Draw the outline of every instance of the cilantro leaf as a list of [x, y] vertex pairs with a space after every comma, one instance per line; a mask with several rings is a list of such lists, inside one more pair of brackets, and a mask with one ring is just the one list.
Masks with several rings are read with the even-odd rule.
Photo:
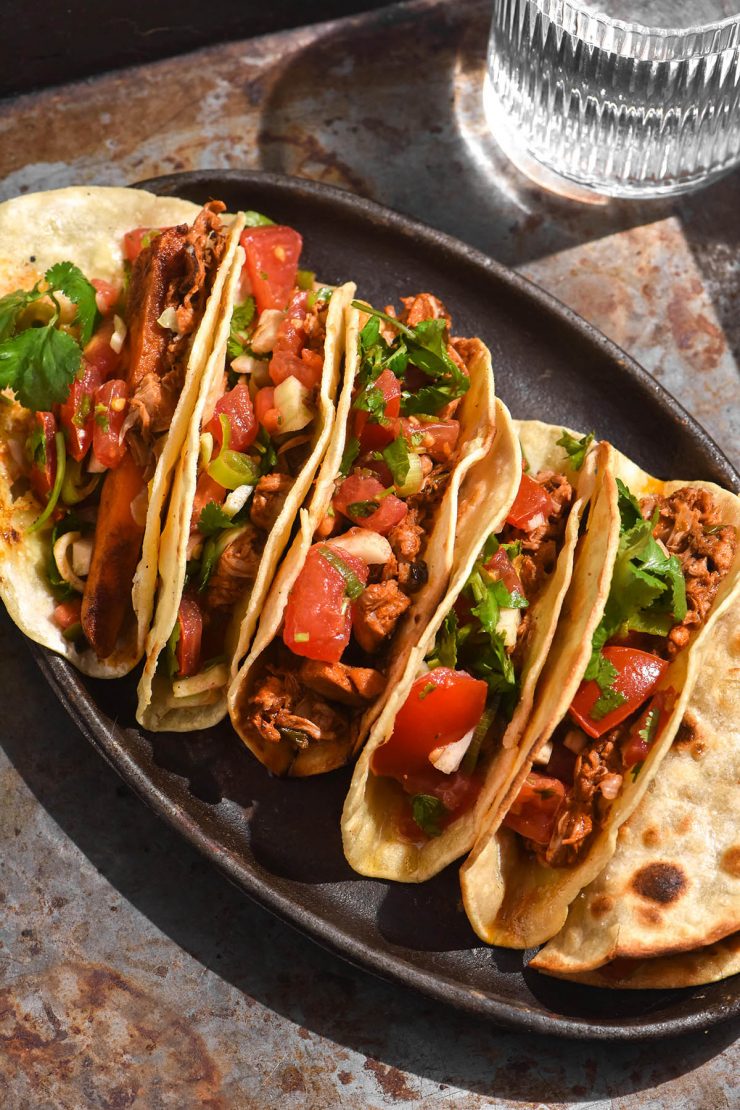
[[230, 332], [227, 342], [227, 354], [229, 359], [235, 359], [243, 354], [247, 345], [248, 333], [254, 317], [256, 307], [254, 298], [250, 295], [242, 304], [234, 306], [231, 317]]
[[620, 532], [625, 532], [632, 528], [636, 524], [643, 520], [642, 513], [638, 501], [621, 479], [617, 478], [616, 483], [618, 491], [618, 505], [620, 516]]
[[427, 657], [427, 661], [432, 668], [436, 666], [444, 666], [455, 670], [457, 659], [458, 620], [454, 609], [451, 609], [446, 615], [437, 633], [432, 651]]
[[232, 518], [224, 511], [222, 507], [212, 500], [207, 503], [203, 508], [198, 519], [197, 527], [199, 532], [205, 536], [212, 536], [224, 529], [232, 526]]
[[360, 446], [359, 439], [355, 436], [350, 436], [345, 445], [339, 469], [341, 475], [346, 477], [349, 473], [355, 460], [359, 456]]
[[579, 439], [573, 436], [563, 428], [561, 438], [557, 441], [557, 445], [563, 447], [567, 455], [574, 470], [580, 470], [583, 464], [587, 451], [594, 439], [594, 432], [591, 432]]
[[395, 486], [401, 487], [407, 479], [411, 463], [407, 444], [404, 435], [400, 435], [383, 449], [381, 453], [391, 472]]
[[379, 501], [370, 499], [372, 500], [359, 501], [348, 504], [346, 511], [350, 518], [365, 519], [374, 514], [379, 508]]
[[411, 804], [413, 820], [429, 838], [440, 836], [442, 831], [440, 823], [447, 811], [441, 800], [435, 796], [423, 794], [416, 794], [411, 799]]
[[268, 217], [260, 213], [253, 210], [248, 210], [242, 213], [245, 220], [245, 226], [248, 227], [274, 226], [274, 222]]
[[358, 394], [353, 403], [353, 408], [357, 410], [364, 411], [368, 413], [372, 422], [382, 424], [386, 424], [385, 411], [386, 400], [381, 390], [376, 386], [370, 385]]
[[48, 326], [41, 328], [29, 328], [13, 338], [0, 342], [0, 388], [11, 388], [22, 405], [35, 411], [49, 411], [53, 403], [62, 403], [66, 398], [71, 384], [80, 366], [81, 356], [80, 348], [70, 335]]
[[322, 545], [319, 549], [321, 555], [330, 566], [341, 575], [345, 583], [345, 595], [355, 601], [363, 592], [365, 587], [361, 580], [351, 567], [344, 560], [339, 553], [327, 545]]
[[67, 260], [55, 264], [45, 273], [45, 278], [49, 285], [49, 292], [60, 291], [78, 307], [75, 322], [79, 324], [81, 345], [85, 346], [92, 336], [98, 314], [95, 289], [77, 266]]
[[18, 290], [7, 294], [0, 299], [0, 342], [13, 335], [18, 317], [24, 309], [41, 295], [36, 285], [32, 291]]

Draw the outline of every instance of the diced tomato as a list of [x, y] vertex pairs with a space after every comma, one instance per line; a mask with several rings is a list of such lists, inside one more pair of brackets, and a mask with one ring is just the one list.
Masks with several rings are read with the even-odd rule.
[[502, 582], [510, 594], [518, 594], [524, 597], [524, 591], [520, 579], [507, 554], [503, 549], [499, 548], [491, 557], [485, 565], [485, 569], [491, 574], [493, 578]]
[[248, 385], [240, 382], [232, 389], [223, 395], [216, 403], [213, 416], [205, 429], [212, 434], [215, 443], [221, 446], [222, 440], [222, 429], [219, 417], [222, 413], [228, 418], [231, 430], [230, 449], [241, 452], [250, 446], [257, 437], [259, 426], [253, 408]]
[[[430, 765], [427, 770], [405, 778], [403, 784], [404, 791], [409, 795], [422, 794], [437, 797], [442, 803], [446, 811], [439, 820], [439, 826], [442, 831], [475, 805], [482, 785], [480, 778], [460, 771], [445, 775]], [[397, 830], [402, 838], [420, 846], [428, 841], [428, 837], [413, 818], [413, 812], [409, 801], [403, 810], [398, 821]]]
[[218, 505], [222, 504], [226, 496], [226, 489], [209, 476], [206, 470], [201, 470], [198, 477], [192, 511], [190, 528], [191, 532], [196, 530], [201, 513], [206, 504], [212, 501]]
[[555, 827], [558, 811], [566, 794], [566, 787], [557, 779], [531, 772], [527, 776], [517, 797], [512, 804], [502, 823], [526, 838], [543, 845], [549, 843]]
[[[385, 536], [407, 513], [407, 505], [393, 494], [387, 494], [377, 478], [352, 474], [342, 482], [335, 493], [333, 500], [334, 508], [356, 524]], [[373, 510], [373, 503], [377, 503], [377, 508]]]
[[246, 255], [245, 266], [259, 313], [266, 309], [285, 309], [296, 283], [297, 268], [302, 246], [302, 238], [298, 232], [289, 227], [277, 225], [244, 229], [240, 241]]
[[83, 360], [81, 374], [73, 382], [67, 399], [60, 407], [60, 422], [64, 431], [69, 455], [78, 462], [85, 457], [93, 439], [94, 425], [95, 393], [101, 383], [100, 375], [96, 366]]
[[484, 712], [488, 691], [487, 683], [474, 678], [466, 672], [443, 667], [437, 667], [415, 679], [407, 698], [396, 716], [393, 731], [388, 741], [376, 749], [371, 760], [373, 773], [396, 778], [403, 782], [408, 778], [430, 768], [429, 756], [435, 749], [458, 741], [477, 725]]
[[[345, 577], [335, 564], [337, 559], [365, 586], [368, 576], [368, 567], [361, 559], [344, 551], [333, 543], [330, 549], [325, 544], [315, 544], [308, 552], [305, 563], [290, 592], [285, 612], [283, 641], [294, 654], [327, 662], [339, 662], [351, 636], [352, 610]], [[327, 558], [326, 552], [330, 552], [334, 559]]]
[[81, 611], [82, 597], [78, 595], [56, 605], [53, 614], [53, 621], [63, 633], [75, 625], [81, 623]]
[[34, 417], [34, 429], [30, 438], [33, 450], [30, 478], [31, 486], [40, 500], [46, 501], [54, 485], [57, 464], [55, 436], [57, 428], [56, 419], [51, 412], [35, 412]]
[[506, 519], [513, 527], [526, 531], [531, 531], [543, 524], [554, 510], [555, 506], [551, 498], [542, 485], [533, 479], [527, 474], [523, 472], [517, 494]]
[[193, 594], [184, 593], [180, 602], [178, 617], [180, 633], [177, 643], [176, 650], [179, 677], [186, 677], [197, 673], [200, 667], [201, 644], [203, 628], [203, 616], [197, 600]]
[[123, 250], [125, 259], [130, 262], [134, 262], [144, 247], [149, 245], [150, 239], [163, 229], [141, 227], [128, 232], [124, 234], [123, 243]]
[[102, 279], [98, 279], [92, 278], [91, 283], [96, 291], [96, 305], [101, 315], [106, 316], [111, 312], [118, 302], [121, 292], [120, 287]]
[[93, 452], [96, 459], [103, 466], [113, 469], [120, 465], [126, 453], [126, 445], [121, 433], [128, 407], [128, 390], [127, 383], [120, 379], [113, 379], [106, 382], [95, 391], [93, 439]]
[[403, 433], [410, 445], [430, 456], [434, 462], [443, 462], [448, 461], [455, 448], [459, 437], [460, 425], [458, 421], [453, 419], [441, 420], [422, 421], [417, 418], [410, 418], [401, 420]]
[[676, 691], [670, 687], [666, 687], [655, 694], [650, 703], [633, 724], [626, 742], [622, 748], [622, 759], [624, 766], [628, 768], [644, 761], [666, 725], [674, 706], [677, 695]]
[[401, 395], [400, 382], [392, 372], [386, 369], [379, 376], [370, 388], [379, 390], [385, 400], [384, 413], [384, 422], [371, 421], [369, 412], [359, 409], [354, 410], [354, 433], [359, 439], [361, 453], [379, 450], [391, 443], [398, 436]]
[[628, 717], [651, 695], [668, 665], [667, 661], [656, 656], [633, 648], [613, 646], [603, 648], [603, 655], [618, 670], [613, 684], [615, 690], [624, 695], [626, 700], [599, 720], [594, 720], [589, 714], [602, 693], [595, 680], [581, 683], [569, 711], [572, 718], [589, 736], [596, 738], [609, 731]]
[[85, 361], [94, 367], [101, 382], [105, 381], [116, 373], [120, 363], [121, 355], [113, 350], [110, 344], [115, 325], [113, 319], [107, 319], [101, 324], [85, 348], [83, 356]]
[[305, 328], [308, 292], [296, 290], [291, 297], [286, 316], [281, 324], [269, 364], [269, 374], [273, 384], [278, 385], [290, 376], [296, 377], [309, 390], [319, 385], [323, 369], [323, 357], [316, 352], [306, 349], [307, 335]]
[[278, 434], [280, 429], [280, 412], [274, 403], [275, 387], [264, 387], [257, 392], [254, 401], [255, 414], [259, 423], [270, 436]]

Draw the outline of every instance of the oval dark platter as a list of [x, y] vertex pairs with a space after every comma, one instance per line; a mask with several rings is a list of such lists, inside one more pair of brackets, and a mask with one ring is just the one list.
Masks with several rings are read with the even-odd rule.
[[[247, 894], [324, 946], [354, 964], [509, 1028], [574, 1038], [647, 1039], [700, 1029], [740, 1014], [740, 977], [701, 988], [672, 991], [605, 991], [549, 979], [526, 969], [526, 954], [488, 947], [475, 938], [460, 908], [456, 866], [424, 885], [397, 885], [358, 878], [343, 860], [338, 821], [350, 774], [349, 769], [301, 782], [271, 779], [225, 724], [206, 733], [148, 735], [134, 723], [135, 678], [112, 684], [83, 678], [59, 658], [39, 648], [34, 651], [44, 674], [84, 734], [139, 795]], [[304, 260], [327, 283], [355, 279], [361, 295], [380, 304], [423, 289], [437, 293], [451, 309], [457, 334], [480, 335], [492, 350], [497, 392], [515, 414], [597, 431], [658, 476], [710, 479], [737, 489], [738, 475], [713, 441], [660, 385], [610, 341], [548, 294], [457, 240], [346, 192], [313, 182], [253, 172], [230, 171], [178, 174], [142, 183], [145, 188], [202, 202], [213, 196], [223, 199], [231, 210], [251, 207], [298, 228], [304, 236]]]

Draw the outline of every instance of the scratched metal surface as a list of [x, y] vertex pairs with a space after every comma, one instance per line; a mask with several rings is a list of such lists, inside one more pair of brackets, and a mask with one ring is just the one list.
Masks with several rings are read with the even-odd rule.
[[[499, 1032], [344, 966], [243, 898], [137, 801], [84, 741], [40, 679], [26, 647], [3, 614], [0, 620], [0, 839], [0, 1082], [4, 1105], [15, 1108], [303, 1107], [528, 1106], [721, 1108], [736, 1105], [738, 1056], [731, 1027], [658, 1046], [578, 1046]], [[740, 184], [737, 174], [680, 203], [580, 205], [540, 193], [502, 161], [483, 125], [479, 99], [489, 5], [419, 1], [339, 22], [233, 44], [0, 104], [0, 197], [74, 182], [124, 183], [173, 170], [245, 166], [315, 177], [365, 194], [451, 232], [534, 278], [610, 335], [661, 379], [737, 462], [738, 405]]]

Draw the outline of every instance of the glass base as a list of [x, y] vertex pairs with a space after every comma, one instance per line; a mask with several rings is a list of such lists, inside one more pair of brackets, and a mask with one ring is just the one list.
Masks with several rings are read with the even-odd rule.
[[609, 182], [570, 177], [538, 159], [511, 128], [508, 115], [496, 96], [486, 75], [483, 92], [483, 102], [485, 117], [493, 138], [502, 151], [519, 171], [541, 188], [566, 198], [590, 204], [606, 204], [610, 198], [633, 199], [657, 199], [693, 192], [728, 174], [735, 167], [730, 165], [688, 180], [632, 184], [622, 181]]

